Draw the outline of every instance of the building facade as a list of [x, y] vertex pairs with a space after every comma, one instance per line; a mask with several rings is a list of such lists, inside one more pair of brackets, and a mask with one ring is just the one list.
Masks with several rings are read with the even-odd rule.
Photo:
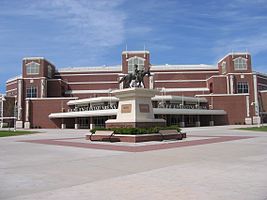
[[141, 71], [150, 69], [152, 77], [145, 77], [144, 83], [146, 88], [158, 90], [159, 94], [152, 98], [154, 112], [157, 118], [165, 118], [168, 125], [175, 124], [182, 126], [198, 126], [232, 124], [251, 124], [266, 120], [267, 102], [267, 75], [253, 71], [251, 61], [251, 55], [247, 53], [231, 53], [219, 60], [217, 66], [205, 65], [151, 65], [149, 51], [123, 51], [121, 59], [121, 65], [115, 66], [87, 67], [73, 67], [57, 69], [55, 65], [42, 57], [34, 57], [24, 58], [22, 62], [22, 75], [8, 80], [6, 84], [6, 96], [15, 98], [14, 105], [17, 115], [16, 127], [35, 128], [91, 128], [95, 126], [104, 126], [106, 120], [116, 116], [118, 100], [111, 92], [123, 88], [123, 83], [119, 84], [119, 80], [127, 74], [133, 72], [136, 63]]

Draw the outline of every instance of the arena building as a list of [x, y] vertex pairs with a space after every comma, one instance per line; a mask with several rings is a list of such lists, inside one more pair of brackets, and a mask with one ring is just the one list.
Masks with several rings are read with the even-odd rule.
[[123, 88], [123, 84], [118, 81], [127, 74], [133, 72], [136, 63], [140, 70], [150, 68], [152, 76], [146, 77], [144, 83], [146, 88], [158, 90], [159, 92], [152, 100], [155, 117], [166, 119], [168, 125], [177, 124], [181, 126], [202, 126], [232, 124], [246, 124], [259, 123], [266, 120], [267, 102], [267, 75], [252, 71], [251, 57], [250, 53], [231, 53], [223, 57], [216, 66], [208, 65], [157, 65], [151, 64], [149, 51], [122, 51], [121, 65], [113, 66], [89, 67], [73, 67], [57, 69], [54, 64], [42, 57], [32, 57], [24, 58], [22, 62], [22, 75], [8, 80], [6, 84], [6, 97], [14, 99], [14, 108], [17, 120], [15, 126], [29, 128], [92, 128], [96, 126], [104, 126], [107, 119], [112, 119], [116, 117], [118, 100], [111, 92]]

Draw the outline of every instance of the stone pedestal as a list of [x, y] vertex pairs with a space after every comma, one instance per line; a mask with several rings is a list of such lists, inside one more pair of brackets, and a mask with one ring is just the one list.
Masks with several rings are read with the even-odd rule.
[[25, 130], [26, 129], [30, 129], [30, 122], [25, 122], [24, 125]]
[[247, 125], [251, 125], [252, 123], [252, 119], [250, 118], [245, 118], [245, 124]]
[[119, 101], [117, 117], [116, 119], [111, 119], [106, 121], [106, 128], [125, 127], [136, 127], [143, 128], [161, 126], [166, 126], [166, 121], [163, 119], [155, 119], [154, 116], [151, 98], [155, 96], [159, 91], [149, 89], [141, 88], [127, 88], [129, 89], [117, 90], [112, 92], [115, 96], [119, 98]]
[[23, 121], [16, 121], [16, 128], [20, 128], [19, 129], [23, 128]]

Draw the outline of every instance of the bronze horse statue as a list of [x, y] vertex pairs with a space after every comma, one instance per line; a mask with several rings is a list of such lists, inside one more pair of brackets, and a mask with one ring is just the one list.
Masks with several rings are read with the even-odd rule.
[[119, 83], [123, 82], [123, 88], [138, 87], [145, 87], [144, 82], [144, 78], [146, 75], [151, 76], [150, 71], [150, 69], [149, 69], [146, 71], [142, 70], [138, 70], [138, 66], [136, 65], [135, 64], [135, 69], [134, 73], [130, 73], [124, 76], [119, 82]]

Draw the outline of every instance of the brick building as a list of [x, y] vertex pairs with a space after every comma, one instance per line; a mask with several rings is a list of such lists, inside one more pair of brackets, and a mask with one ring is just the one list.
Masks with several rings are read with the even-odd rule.
[[112, 95], [112, 90], [122, 89], [124, 85], [117, 83], [125, 74], [133, 72], [135, 63], [139, 65], [139, 69], [150, 69], [152, 76], [145, 78], [145, 87], [158, 90], [159, 94], [152, 98], [154, 112], [157, 118], [163, 118], [167, 120], [167, 124], [178, 124], [182, 126], [197, 126], [231, 124], [247, 124], [258, 123], [259, 119], [266, 120], [267, 104], [267, 75], [252, 71], [251, 55], [247, 53], [232, 53], [225, 56], [219, 61], [217, 66], [205, 65], [151, 65], [149, 51], [122, 51], [121, 65], [115, 66], [87, 67], [74, 67], [57, 69], [55, 65], [42, 57], [34, 57], [24, 58], [22, 62], [22, 75], [8, 80], [6, 84], [6, 96], [15, 98], [14, 106], [17, 114], [17, 126], [28, 128], [91, 128], [95, 126], [104, 126], [106, 119], [116, 118], [118, 99]]

